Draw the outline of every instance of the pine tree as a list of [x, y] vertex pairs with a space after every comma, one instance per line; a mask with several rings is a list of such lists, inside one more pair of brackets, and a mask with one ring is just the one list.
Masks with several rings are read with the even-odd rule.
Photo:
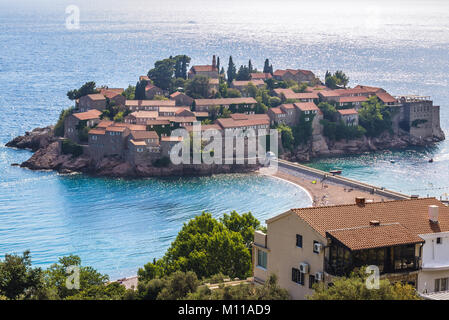
[[253, 67], [251, 61], [251, 60], [250, 58], [248, 65], [249, 73], [252, 73], [253, 71]]
[[230, 84], [235, 78], [236, 74], [236, 68], [234, 62], [233, 64], [232, 56], [230, 56], [229, 59], [227, 74], [227, 79]]
[[220, 59], [221, 58], [217, 57], [217, 70], [220, 70]]

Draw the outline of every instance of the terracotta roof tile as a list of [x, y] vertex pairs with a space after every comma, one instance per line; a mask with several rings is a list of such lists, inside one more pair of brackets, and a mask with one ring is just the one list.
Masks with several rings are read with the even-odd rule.
[[[382, 224], [398, 223], [409, 230], [409, 232], [416, 235], [439, 232], [445, 232], [449, 231], [449, 208], [435, 198], [425, 198], [421, 199], [401, 200], [370, 203], [360, 206], [355, 204], [334, 206], [293, 209], [291, 210], [305, 221], [320, 234], [324, 237], [326, 232], [331, 230], [367, 226], [374, 220], [378, 221]], [[428, 206], [435, 205], [439, 207], [439, 223], [434, 223], [430, 222], [428, 214]]]
[[84, 120], [88, 120], [99, 119], [99, 118], [102, 113], [101, 111], [94, 109], [92, 109], [86, 112], [77, 113], [73, 113], [73, 116], [79, 120], [83, 121]]
[[351, 250], [356, 250], [386, 247], [400, 245], [421, 243], [425, 241], [417, 235], [412, 233], [405, 227], [398, 223], [393, 223], [391, 224], [382, 224], [375, 226], [370, 225], [358, 227], [334, 230], [327, 231], [328, 234], [339, 241]]

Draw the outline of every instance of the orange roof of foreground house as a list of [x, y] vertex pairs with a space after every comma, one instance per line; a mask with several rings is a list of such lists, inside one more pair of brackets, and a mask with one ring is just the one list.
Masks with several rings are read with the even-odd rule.
[[[415, 235], [449, 231], [449, 208], [435, 198], [421, 198], [423, 199], [400, 200], [382, 202], [368, 203], [362, 206], [357, 204], [294, 209], [290, 210], [306, 222], [321, 235], [325, 237], [327, 232], [334, 230], [369, 226], [371, 221], [378, 221], [381, 225], [398, 223], [409, 231], [409, 233]], [[430, 205], [436, 205], [439, 209], [438, 223], [434, 223], [429, 220], [428, 209]], [[369, 236], [369, 232], [364, 232], [365, 236]]]
[[356, 110], [352, 108], [350, 109], [342, 109], [337, 111], [342, 115], [347, 115], [358, 114], [357, 110]]
[[405, 227], [398, 223], [390, 223], [392, 224], [370, 225], [350, 228], [333, 230], [328, 231], [327, 234], [338, 240], [351, 250], [358, 250], [372, 248], [379, 248], [400, 245], [422, 243], [425, 241], [417, 235], [412, 233]]
[[89, 120], [98, 119], [102, 113], [101, 111], [95, 109], [91, 109], [86, 112], [77, 113], [73, 113], [73, 116], [79, 120], [83, 121], [85, 120]]
[[314, 104], [316, 103], [310, 102], [306, 102], [302, 103], [294, 103], [294, 104], [299, 110], [304, 111], [317, 111], [321, 110]]
[[114, 126], [110, 126], [106, 128], [106, 131], [109, 132], [124, 132], [126, 129], [126, 127]]

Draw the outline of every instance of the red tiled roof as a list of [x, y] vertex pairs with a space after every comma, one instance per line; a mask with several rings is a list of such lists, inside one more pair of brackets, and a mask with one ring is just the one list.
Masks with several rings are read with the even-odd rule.
[[242, 81], [234, 80], [232, 83], [233, 86], [240, 87], [244, 87], [249, 85], [249, 83], [251, 83], [255, 86], [265, 85], [264, 84], [266, 83], [262, 80], [253, 79], [251, 80], [246, 80]]
[[117, 123], [119, 122], [115, 123], [114, 122], [113, 126], [118, 127], [125, 127], [129, 129], [129, 130], [138, 131], [146, 131], [146, 126], [144, 125], [140, 125], [125, 123]]
[[397, 101], [395, 98], [388, 93], [386, 92], [380, 92], [375, 95], [384, 103], [393, 103]]
[[106, 128], [115, 123], [112, 121], [107, 120], [103, 120], [95, 127], [98, 128]]
[[118, 95], [121, 95], [124, 91], [124, 89], [122, 88], [102, 88], [104, 89], [100, 89], [100, 94], [101, 94], [106, 97], [110, 99], [112, 99]]
[[159, 139], [159, 138], [158, 134], [154, 131], [136, 131], [132, 130], [131, 132], [131, 136], [132, 136], [134, 140], [151, 139]]
[[170, 121], [169, 120], [165, 120], [158, 119], [154, 120], [149, 120], [145, 123], [148, 125], [170, 125]]
[[105, 130], [101, 130], [101, 129], [94, 128], [94, 129], [89, 130], [88, 134], [104, 135], [105, 134]]
[[101, 111], [95, 109], [91, 109], [86, 112], [77, 113], [73, 113], [73, 116], [79, 120], [83, 121], [84, 120], [88, 120], [99, 119], [99, 118], [102, 113]]
[[275, 108], [271, 108], [268, 110], [276, 114], [284, 114], [283, 109], [282, 111], [281, 107], [273, 107]]
[[[370, 225], [370, 221], [378, 221], [382, 224], [398, 223], [409, 230], [409, 232], [416, 235], [449, 231], [449, 208], [435, 198], [421, 198], [423, 199], [400, 200], [382, 202], [366, 203], [363, 207], [355, 204], [347, 205], [293, 209], [291, 210], [305, 221], [323, 237], [327, 231], [338, 229], [351, 228]], [[428, 209], [429, 205], [435, 205], [439, 207], [438, 223], [434, 223], [429, 220]]]
[[159, 114], [158, 115], [158, 111], [137, 111], [130, 114], [130, 116], [132, 116], [136, 118], [157, 118]]
[[195, 72], [208, 72], [217, 71], [218, 73], [218, 70], [215, 66], [215, 68], [211, 65], [199, 65], [195, 66], [192, 66], [191, 70], [193, 70]]
[[130, 107], [148, 107], [152, 106], [156, 107], [165, 106], [170, 106], [175, 107], [175, 101], [171, 100], [126, 100], [125, 106]]
[[339, 102], [342, 103], [360, 102], [363, 102], [368, 100], [369, 99], [365, 96], [344, 96], [339, 98]]
[[271, 124], [270, 123], [269, 117], [265, 114], [259, 114], [257, 115], [247, 115], [249, 116], [245, 118], [241, 117], [238, 121], [237, 119], [239, 118], [223, 118], [217, 119], [217, 123], [223, 128], [234, 128], [254, 126], [267, 125]]
[[303, 103], [294, 103], [294, 104], [299, 110], [304, 111], [317, 111], [321, 110], [314, 104], [316, 103], [310, 102], [307, 102]]
[[222, 105], [243, 104], [256, 104], [257, 102], [254, 98], [250, 97], [246, 98], [247, 97], [243, 97], [241, 98], [229, 98], [209, 99], [195, 99], [195, 102], [196, 106], [205, 106]]
[[353, 109], [341, 109], [337, 111], [342, 115], [345, 115], [358, 114], [357, 110]]
[[272, 77], [273, 76], [269, 73], [251, 73], [251, 79], [262, 79], [260, 80], [271, 79]]
[[105, 95], [103, 95], [99, 93], [97, 94], [90, 94], [86, 96], [90, 98], [90, 99], [95, 101], [106, 100], [104, 96]]
[[425, 241], [417, 235], [412, 233], [405, 227], [398, 223], [392, 223], [390, 224], [383, 224], [376, 226], [371, 226], [371, 225], [335, 230], [331, 230], [327, 232], [329, 235], [338, 240], [351, 250], [357, 250], [373, 248], [378, 248], [410, 244], [422, 243]]

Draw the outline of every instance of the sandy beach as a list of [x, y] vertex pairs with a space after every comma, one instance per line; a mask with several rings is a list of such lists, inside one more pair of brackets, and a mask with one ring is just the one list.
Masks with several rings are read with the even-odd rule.
[[352, 188], [327, 181], [322, 182], [318, 179], [314, 177], [294, 171], [289, 170], [282, 168], [280, 168], [273, 176], [290, 182], [302, 187], [308, 192], [311, 197], [313, 202], [313, 206], [325, 206], [347, 204], [351, 204], [355, 203], [355, 197], [363, 197], [367, 200], [376, 202], [392, 200], [390, 198]]

